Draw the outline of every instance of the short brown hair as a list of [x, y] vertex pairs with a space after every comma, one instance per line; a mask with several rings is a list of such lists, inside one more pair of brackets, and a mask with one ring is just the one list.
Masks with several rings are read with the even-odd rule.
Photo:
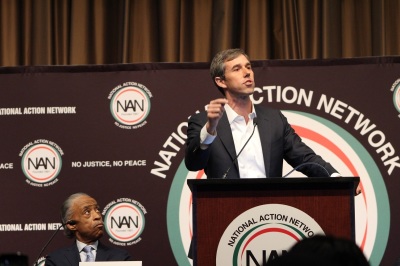
[[215, 79], [216, 77], [220, 77], [221, 79], [225, 79], [225, 62], [230, 61], [236, 58], [241, 55], [244, 55], [250, 62], [250, 60], [247, 54], [241, 49], [229, 49], [221, 51], [215, 55], [211, 63], [210, 70], [211, 77], [214, 83], [222, 94], [225, 95], [223, 89], [216, 84]]

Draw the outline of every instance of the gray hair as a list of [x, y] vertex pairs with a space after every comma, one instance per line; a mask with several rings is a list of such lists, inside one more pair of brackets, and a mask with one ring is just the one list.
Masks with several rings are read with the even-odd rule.
[[69, 238], [73, 238], [74, 236], [74, 232], [70, 230], [69, 230], [67, 226], [65, 226], [68, 220], [69, 221], [70, 220], [73, 214], [73, 212], [71, 208], [76, 199], [83, 196], [90, 196], [85, 193], [76, 193], [71, 195], [64, 201], [64, 202], [61, 207], [61, 219], [64, 226], [64, 234]]
[[213, 59], [211, 63], [210, 70], [211, 77], [214, 83], [222, 94], [225, 95], [223, 89], [216, 84], [215, 79], [217, 77], [219, 77], [224, 80], [225, 78], [225, 62], [233, 60], [241, 55], [244, 55], [250, 62], [250, 60], [247, 54], [241, 49], [227, 49], [229, 50], [224, 50], [216, 54]]

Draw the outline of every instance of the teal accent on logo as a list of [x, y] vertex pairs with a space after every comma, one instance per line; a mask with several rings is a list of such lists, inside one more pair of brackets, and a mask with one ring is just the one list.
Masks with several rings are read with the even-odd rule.
[[332, 122], [315, 115], [297, 111], [287, 111], [289, 112], [296, 113], [317, 121], [326, 126], [338, 134], [346, 141], [359, 157], [370, 176], [372, 185], [376, 196], [377, 212], [377, 230], [375, 242], [369, 260], [371, 266], [380, 265], [383, 256], [387, 245], [390, 226], [390, 206], [387, 192], [383, 177], [374, 161], [366, 149], [362, 146], [360, 142], [345, 130]]
[[173, 253], [177, 262], [181, 266], [191, 266], [191, 262], [190, 262], [186, 253], [182, 242], [182, 238], [180, 230], [179, 215], [179, 207], [183, 188], [186, 184], [186, 180], [188, 172], [183, 160], [178, 169], [172, 182], [168, 199], [167, 208], [167, 227], [169, 239]]
[[400, 103], [399, 105], [400, 101], [400, 82], [399, 85], [398, 83], [394, 89], [393, 98], [393, 103], [397, 111], [400, 113]]

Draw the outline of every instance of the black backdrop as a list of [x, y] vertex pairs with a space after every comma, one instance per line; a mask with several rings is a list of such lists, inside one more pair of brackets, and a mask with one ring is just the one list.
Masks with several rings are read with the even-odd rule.
[[[191, 238], [190, 213], [190, 198], [186, 184], [186, 178], [204, 178], [201, 173], [189, 173], [183, 165], [187, 120], [190, 115], [200, 110], [212, 99], [220, 96], [209, 76], [207, 63], [142, 64], [0, 68], [0, 144], [0, 180], [1, 184], [0, 253], [19, 252], [29, 255], [31, 264], [59, 224], [59, 207], [67, 196], [76, 192], [86, 192], [97, 199], [110, 226], [102, 241], [110, 245], [117, 245], [129, 250], [135, 260], [142, 260], [144, 265], [158, 265], [161, 258], [164, 265], [191, 265], [185, 255]], [[395, 244], [400, 236], [398, 210], [400, 201], [398, 192], [400, 172], [399, 154], [400, 66], [400, 57], [381, 57], [375, 58], [320, 60], [253, 61], [257, 87], [254, 96], [255, 103], [272, 106], [283, 110], [288, 119], [305, 141], [346, 176], [360, 176], [364, 193], [356, 198], [356, 233], [357, 241], [371, 261], [371, 265], [392, 265], [400, 255], [400, 246]], [[60, 231], [43, 254], [70, 243]], [[119, 225], [112, 216], [121, 210], [118, 217], [132, 217]], [[285, 166], [284, 173], [291, 169]]]

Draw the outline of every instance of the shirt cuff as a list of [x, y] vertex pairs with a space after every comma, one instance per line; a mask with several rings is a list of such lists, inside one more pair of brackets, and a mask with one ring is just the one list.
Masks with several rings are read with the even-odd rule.
[[340, 174], [335, 172], [336, 173], [332, 173], [330, 177], [341, 177], [341, 175]]
[[209, 134], [206, 129], [206, 126], [205, 126], [201, 129], [200, 136], [200, 148], [204, 150], [205, 149], [207, 149], [209, 145], [213, 142], [217, 135], [218, 134], [213, 135]]

